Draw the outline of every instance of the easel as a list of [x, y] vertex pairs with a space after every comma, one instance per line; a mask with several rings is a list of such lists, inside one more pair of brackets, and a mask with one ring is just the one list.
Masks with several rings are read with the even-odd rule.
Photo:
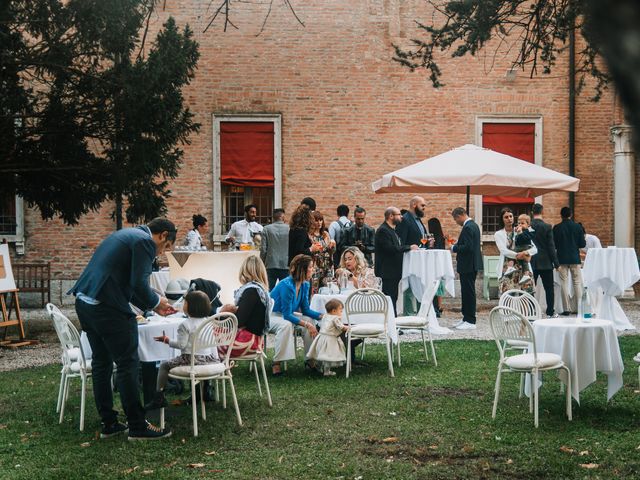
[[[0, 305], [2, 316], [0, 319], [0, 328], [4, 327], [4, 331], [0, 343], [0, 347], [11, 348], [15, 348], [40, 343], [36, 340], [26, 340], [25, 335], [18, 297], [18, 289], [15, 284], [13, 276], [9, 254], [8, 245], [4, 243], [0, 245]], [[19, 339], [7, 339], [7, 329], [11, 326], [18, 326], [19, 332]], [[16, 319], [12, 321], [11, 316], [13, 305], [15, 305], [16, 315]], [[9, 298], [9, 305], [7, 309], [7, 298]]]
[[[15, 348], [40, 343], [36, 340], [26, 340], [25, 335], [24, 328], [19, 305], [18, 294], [18, 289], [12, 289], [14, 290], [0, 291], [0, 305], [2, 313], [2, 318], [0, 322], [0, 327], [4, 327], [4, 331], [0, 343], [0, 347], [11, 348]], [[19, 332], [19, 339], [7, 339], [7, 329], [11, 326], [18, 326]], [[12, 320], [11, 316], [13, 305], [15, 305], [16, 319]], [[7, 309], [7, 296], [9, 299], [9, 304]]]

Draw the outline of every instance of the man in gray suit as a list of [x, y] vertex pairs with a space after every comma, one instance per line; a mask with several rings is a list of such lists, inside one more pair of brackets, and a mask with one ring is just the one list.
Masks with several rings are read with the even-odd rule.
[[[102, 421], [101, 439], [129, 431], [129, 440], [146, 440], [171, 436], [171, 430], [156, 427], [147, 422], [139, 393], [138, 327], [135, 314], [130, 307], [130, 302], [143, 310], [154, 310], [161, 314], [170, 313], [171, 307], [167, 299], [154, 292], [148, 283], [153, 261], [174, 245], [177, 232], [174, 224], [167, 219], [157, 218], [147, 224], [134, 228], [127, 228], [114, 232], [98, 246], [89, 263], [74, 286], [68, 293], [76, 296], [75, 307], [81, 326], [86, 333], [92, 350], [92, 379], [95, 402]], [[117, 367], [116, 382], [128, 425], [118, 422], [118, 414], [113, 408], [113, 396], [111, 381], [114, 362]]]
[[273, 211], [273, 223], [265, 226], [262, 233], [262, 240], [260, 248], [260, 255], [265, 265], [267, 272], [270, 291], [274, 288], [278, 280], [286, 278], [289, 274], [288, 263], [289, 225], [284, 222], [285, 212], [283, 208], [278, 208]]
[[555, 297], [554, 296], [554, 289], [553, 270], [559, 266], [557, 254], [551, 225], [543, 221], [543, 206], [537, 203], [532, 206], [533, 219], [530, 226], [535, 230], [534, 242], [539, 252], [531, 258], [531, 263], [534, 276], [534, 284], [536, 284], [539, 276], [541, 278], [545, 292], [546, 302], [546, 313], [549, 318], [554, 318], [558, 316], [554, 310]]

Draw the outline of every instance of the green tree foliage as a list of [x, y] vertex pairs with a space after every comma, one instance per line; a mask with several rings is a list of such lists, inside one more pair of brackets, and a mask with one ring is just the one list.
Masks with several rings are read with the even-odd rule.
[[[394, 60], [411, 69], [427, 69], [434, 87], [440, 87], [443, 73], [438, 64], [438, 55], [447, 52], [453, 57], [461, 57], [467, 54], [475, 55], [484, 48], [490, 40], [500, 40], [496, 45], [512, 45], [512, 65], [529, 71], [531, 75], [550, 73], [559, 55], [566, 50], [570, 32], [578, 32], [584, 39], [576, 53], [576, 70], [578, 90], [589, 76], [595, 79], [595, 100], [599, 99], [604, 88], [613, 81], [625, 107], [626, 113], [636, 132], [640, 132], [640, 26], [640, 2], [636, 0], [619, 0], [612, 2], [601, 0], [429, 0], [435, 11], [432, 23], [417, 22], [417, 28], [427, 37], [413, 39], [409, 48], [394, 45], [395, 53]], [[640, 135], [636, 135], [636, 149], [640, 152]]]
[[0, 175], [3, 193], [21, 195], [29, 205], [38, 207], [44, 219], [58, 217], [73, 225], [87, 212], [98, 209], [105, 201], [116, 201], [114, 215], [121, 227], [121, 205], [127, 203], [126, 220], [135, 222], [165, 213], [165, 199], [170, 195], [168, 180], [177, 177], [183, 153], [180, 147], [198, 127], [184, 101], [181, 91], [193, 78], [199, 56], [197, 45], [188, 26], [181, 32], [172, 18], [166, 22], [144, 55], [140, 35], [155, 0], [11, 0], [0, 3]]

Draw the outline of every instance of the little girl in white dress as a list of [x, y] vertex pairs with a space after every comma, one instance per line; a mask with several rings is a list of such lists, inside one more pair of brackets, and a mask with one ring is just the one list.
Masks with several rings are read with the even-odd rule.
[[307, 354], [307, 359], [314, 360], [318, 362], [322, 362], [324, 376], [334, 376], [337, 374], [330, 368], [341, 366], [346, 362], [346, 353], [344, 344], [340, 337], [342, 333], [347, 332], [349, 328], [342, 323], [341, 317], [343, 309], [343, 305], [339, 300], [333, 299], [325, 305], [326, 313], [322, 318], [320, 331], [313, 341]]

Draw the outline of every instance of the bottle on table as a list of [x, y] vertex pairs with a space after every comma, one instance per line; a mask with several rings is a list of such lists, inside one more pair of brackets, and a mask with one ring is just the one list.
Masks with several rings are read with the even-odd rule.
[[581, 305], [581, 313], [582, 321], [586, 322], [590, 322], [592, 317], [592, 311], [589, 298], [588, 289], [587, 287], [584, 287], [582, 296]]

